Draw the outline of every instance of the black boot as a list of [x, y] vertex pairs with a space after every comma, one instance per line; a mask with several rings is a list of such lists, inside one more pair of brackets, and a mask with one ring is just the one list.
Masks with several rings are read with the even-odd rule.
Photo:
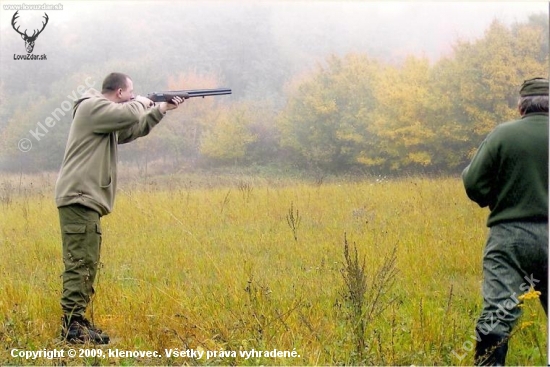
[[478, 334], [481, 339], [476, 345], [474, 364], [478, 366], [505, 366], [505, 360], [508, 348], [508, 337], [500, 334], [490, 334], [484, 335], [478, 331]]
[[84, 317], [74, 315], [72, 316], [62, 316], [62, 325], [61, 338], [72, 344], [90, 343], [99, 344], [108, 344], [110, 340], [109, 336], [104, 333], [99, 329], [95, 327]]

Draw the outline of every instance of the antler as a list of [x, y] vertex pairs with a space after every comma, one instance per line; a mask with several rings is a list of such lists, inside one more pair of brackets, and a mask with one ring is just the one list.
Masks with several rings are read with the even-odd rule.
[[19, 30], [19, 25], [16, 29], [15, 26], [16, 25], [15, 23], [17, 18], [19, 17], [18, 12], [18, 11], [15, 12], [12, 18], [12, 26], [14, 30], [18, 33], [23, 36], [27, 36], [25, 30], [25, 33], [21, 33]]
[[45, 22], [43, 22], [43, 26], [41, 30], [38, 31], [38, 33], [35, 32], [38, 30], [34, 30], [33, 32], [33, 35], [29, 38], [35, 38], [43, 31], [47, 24], [49, 19], [48, 15], [45, 13], [44, 19], [45, 17]]
[[19, 16], [17, 11], [15, 12], [12, 18], [12, 26], [15, 31], [26, 38], [30, 39], [34, 39], [43, 31], [47, 24], [49, 20], [49, 16], [45, 13], [44, 17], [46, 22], [42, 22], [43, 26], [41, 30], [37, 30], [35, 29], [32, 36], [28, 36], [26, 32], [27, 30], [23, 33], [19, 31], [20, 26], [19, 25], [16, 29], [16, 21]]

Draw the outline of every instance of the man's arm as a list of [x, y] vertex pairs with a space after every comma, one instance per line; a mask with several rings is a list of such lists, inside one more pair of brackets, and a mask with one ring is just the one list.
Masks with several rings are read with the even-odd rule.
[[462, 173], [462, 177], [466, 192], [469, 198], [481, 207], [491, 206], [495, 199], [494, 184], [496, 180], [497, 170], [497, 163], [490, 148], [489, 137], [482, 142], [470, 164], [466, 167]]
[[126, 128], [118, 131], [118, 144], [123, 144], [128, 143], [140, 137], [145, 136], [151, 131], [153, 127], [157, 125], [164, 116], [160, 109], [160, 105], [150, 109], [145, 113], [141, 115], [138, 122], [133, 124]]
[[138, 123], [142, 114], [146, 112], [146, 104], [138, 99], [124, 103], [115, 103], [105, 99], [93, 104], [89, 110], [88, 110], [94, 133], [107, 134], [116, 131], [122, 130], [134, 124]]

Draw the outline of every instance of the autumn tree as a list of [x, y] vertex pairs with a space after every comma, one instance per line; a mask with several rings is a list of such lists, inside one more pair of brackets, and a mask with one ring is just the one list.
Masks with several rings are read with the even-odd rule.
[[430, 147], [434, 137], [434, 130], [430, 107], [432, 98], [431, 91], [430, 66], [427, 59], [408, 57], [401, 68], [387, 66], [379, 74], [375, 81], [372, 91], [375, 101], [375, 105], [371, 114], [368, 128], [369, 134], [376, 138], [371, 139], [371, 144], [365, 145], [358, 158], [361, 163], [385, 171], [398, 171], [406, 169], [417, 169], [430, 166], [433, 159]]
[[331, 56], [325, 66], [319, 66], [317, 70], [302, 80], [295, 81], [290, 93], [287, 105], [279, 117], [278, 124], [281, 134], [281, 145], [291, 150], [298, 163], [335, 171], [344, 170], [357, 165], [357, 158], [359, 153], [370, 138], [368, 134], [369, 113], [373, 108], [375, 102], [372, 91], [372, 83], [380, 69], [379, 64], [363, 55], [350, 54], [342, 58]]
[[487, 30], [484, 37], [473, 42], [456, 42], [452, 56], [439, 61], [434, 67], [433, 94], [438, 97], [433, 113], [433, 118], [438, 121], [436, 130], [437, 136], [433, 143], [436, 159], [433, 164], [447, 171], [457, 171], [466, 165], [477, 147], [488, 133], [499, 123], [517, 118], [518, 87], [524, 80], [537, 76], [547, 77], [548, 59], [548, 19], [534, 16], [526, 23], [519, 23], [509, 28], [496, 21]]
[[427, 59], [408, 56], [401, 65], [382, 65], [363, 55], [331, 56], [324, 66], [319, 66], [314, 72], [296, 80], [290, 89], [287, 105], [278, 118], [282, 146], [292, 152], [293, 163], [333, 170], [347, 170], [360, 164], [370, 170], [399, 174], [406, 172], [457, 172], [466, 165], [472, 153], [482, 140], [498, 123], [517, 118], [518, 87], [525, 79], [547, 75], [548, 51], [547, 19], [534, 15], [527, 23], [520, 23], [507, 27], [495, 20], [481, 39], [469, 42], [460, 41], [455, 44], [453, 54], [431, 66]]

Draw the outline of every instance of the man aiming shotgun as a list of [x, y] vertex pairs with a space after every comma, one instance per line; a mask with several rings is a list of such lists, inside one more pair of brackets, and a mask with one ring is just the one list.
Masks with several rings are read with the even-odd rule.
[[176, 96], [155, 105], [152, 100], [141, 96], [134, 97], [132, 80], [127, 75], [120, 73], [111, 73], [104, 79], [101, 92], [91, 89], [75, 102], [73, 109], [73, 118], [62, 164], [56, 184], [55, 194], [61, 226], [64, 269], [61, 305], [63, 313], [61, 337], [71, 343], [84, 343], [107, 344], [110, 338], [86, 319], [85, 313], [94, 291], [93, 287], [99, 265], [102, 236], [100, 221], [101, 217], [110, 213], [113, 207], [116, 192], [117, 178], [117, 154], [118, 144], [124, 144], [146, 135], [161, 121], [167, 111], [175, 109], [184, 101], [184, 97]]

